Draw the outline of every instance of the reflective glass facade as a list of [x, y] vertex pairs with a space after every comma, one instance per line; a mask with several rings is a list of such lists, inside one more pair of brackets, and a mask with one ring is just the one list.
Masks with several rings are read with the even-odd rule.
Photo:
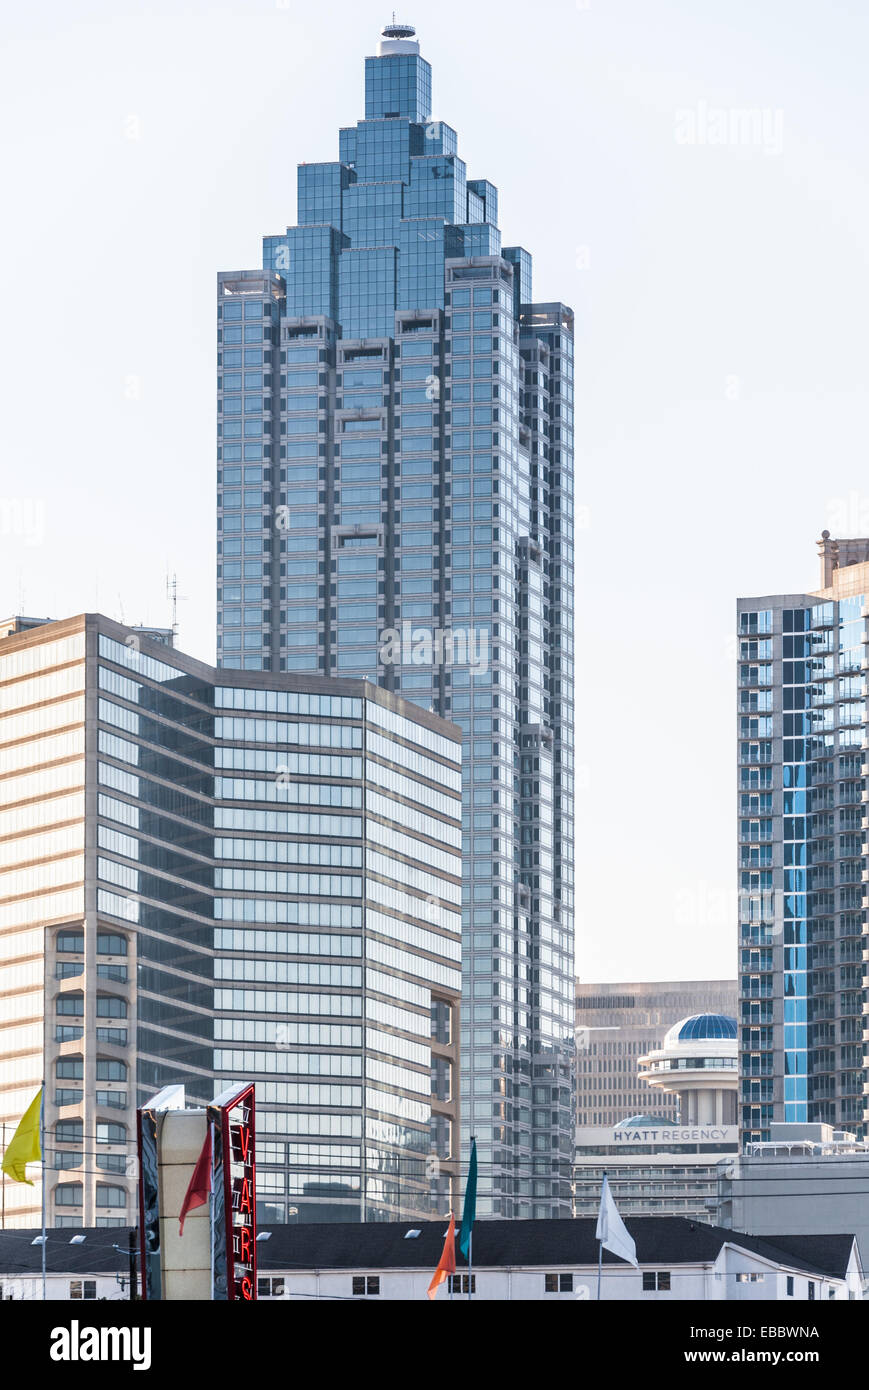
[[521, 247], [501, 248], [496, 187], [484, 179], [468, 180], [454, 129], [431, 117], [431, 72], [413, 38], [387, 36], [365, 66], [365, 118], [340, 132], [338, 162], [299, 166], [297, 226], [264, 239], [263, 268], [218, 276], [218, 659], [222, 667], [362, 677], [454, 720], [464, 732], [464, 1020], [466, 1133], [475, 1132], [481, 1161], [481, 1215], [569, 1216], [574, 1095], [573, 986], [573, 314], [563, 303], [533, 303], [531, 255]]
[[[135, 1105], [165, 1085], [183, 1083], [191, 1103], [204, 1103], [234, 1081], [256, 1080], [258, 1098], [258, 1199], [264, 1220], [377, 1220], [431, 1215], [450, 1202], [458, 1136], [458, 996], [461, 984], [461, 743], [451, 725], [364, 682], [219, 672], [102, 619], [89, 616], [0, 641], [0, 984], [0, 1043], [4, 1056], [0, 1119], [14, 1124], [46, 1075], [52, 1223], [129, 1222], [132, 1206]], [[40, 1197], [16, 1186], [16, 1224], [32, 1225]]]
[[866, 1082], [864, 959], [867, 945], [865, 896], [866, 596], [869, 591], [869, 565], [855, 564], [835, 569], [828, 586], [814, 593], [741, 600], [738, 609], [740, 1040], [740, 1122], [744, 1141], [768, 1140], [772, 1122], [822, 1122], [863, 1135], [866, 1125], [864, 1090]]

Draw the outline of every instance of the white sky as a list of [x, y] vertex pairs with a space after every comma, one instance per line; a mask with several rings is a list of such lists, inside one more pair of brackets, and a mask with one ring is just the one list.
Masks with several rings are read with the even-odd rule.
[[[722, 977], [735, 974], [734, 597], [816, 586], [815, 540], [824, 526], [841, 534], [869, 534], [866, 365], [869, 94], [864, 77], [869, 11], [863, 0], [548, 0], [492, 6], [444, 1], [406, 12], [434, 69], [434, 115], [457, 128], [468, 173], [500, 187], [503, 239], [533, 251], [536, 299], [562, 299], [577, 310], [577, 501], [589, 523], [578, 534], [578, 969], [584, 980]], [[260, 237], [295, 222], [295, 164], [337, 157], [337, 128], [363, 116], [363, 64], [390, 9], [355, 0], [325, 2], [46, 0], [7, 10], [0, 90], [4, 143], [2, 379], [6, 390], [0, 490], [0, 610], [59, 616], [96, 608], [130, 622], [168, 622], [165, 574], [178, 571], [182, 649], [213, 660], [214, 274], [259, 265]], [[713, 144], [723, 108], [729, 144]], [[737, 115], [758, 112], [757, 137]]]

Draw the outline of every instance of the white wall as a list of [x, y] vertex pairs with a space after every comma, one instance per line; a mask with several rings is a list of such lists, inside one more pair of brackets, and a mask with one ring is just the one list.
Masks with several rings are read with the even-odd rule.
[[[70, 1301], [70, 1286], [73, 1282], [86, 1279], [96, 1282], [96, 1296], [98, 1300], [125, 1301], [129, 1298], [129, 1287], [122, 1290], [114, 1275], [58, 1275], [48, 1274], [46, 1281], [47, 1301]], [[0, 1272], [0, 1286], [3, 1300], [10, 1299], [17, 1301], [42, 1301], [42, 1287], [41, 1276], [6, 1275]], [[89, 1300], [83, 1300], [83, 1306], [87, 1306]]]
[[[809, 1276], [794, 1271], [794, 1298], [786, 1296], [786, 1270], [750, 1253], [725, 1246], [714, 1267], [688, 1264], [647, 1266], [647, 1270], [670, 1270], [670, 1291], [643, 1291], [642, 1272], [628, 1265], [605, 1266], [602, 1275], [601, 1298], [608, 1301], [778, 1301], [795, 1302], [808, 1300]], [[477, 1270], [475, 1297], [484, 1301], [597, 1301], [597, 1266], [551, 1269], [552, 1273], [573, 1273], [573, 1292], [553, 1293], [545, 1292], [545, 1269]], [[362, 1301], [362, 1296], [352, 1294], [353, 1275], [378, 1276], [378, 1270], [352, 1270], [285, 1274], [285, 1298]], [[372, 1300], [399, 1301], [425, 1300], [431, 1277], [430, 1271], [391, 1270], [379, 1273], [380, 1295], [365, 1295]], [[849, 1298], [845, 1282], [814, 1278], [816, 1300], [827, 1301], [831, 1287], [839, 1300]], [[450, 1301], [445, 1284], [437, 1292], [437, 1301]], [[454, 1293], [453, 1300], [467, 1299], [467, 1294]], [[282, 1277], [276, 1270], [271, 1277]]]

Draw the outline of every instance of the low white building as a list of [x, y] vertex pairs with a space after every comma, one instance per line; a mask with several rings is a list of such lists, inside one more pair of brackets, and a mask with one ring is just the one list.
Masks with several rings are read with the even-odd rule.
[[[625, 1222], [636, 1243], [639, 1270], [604, 1251], [601, 1290], [602, 1299], [628, 1301], [812, 1301], [862, 1299], [863, 1273], [852, 1236], [789, 1237], [786, 1250], [777, 1247], [774, 1236], [761, 1239], [682, 1218], [642, 1217]], [[411, 1301], [423, 1299], [443, 1248], [446, 1222], [365, 1225], [289, 1226], [273, 1228], [269, 1239], [259, 1244], [260, 1298]], [[594, 1236], [595, 1220], [478, 1221], [474, 1228], [473, 1296], [488, 1301], [596, 1301], [598, 1249]], [[459, 1255], [452, 1297], [467, 1297], [469, 1274], [467, 1264]], [[450, 1293], [442, 1287], [437, 1299], [447, 1301]]]
[[[789, 1302], [863, 1299], [863, 1272], [855, 1240], [851, 1235], [751, 1236], [683, 1218], [642, 1216], [625, 1222], [638, 1250], [639, 1270], [604, 1251], [600, 1298], [610, 1301], [768, 1301]], [[261, 1228], [258, 1243], [258, 1297], [291, 1301], [423, 1300], [443, 1249], [446, 1221], [426, 1221], [415, 1226], [407, 1223], [293, 1224]], [[598, 1250], [593, 1220], [550, 1220], [478, 1221], [474, 1228], [473, 1297], [487, 1301], [596, 1301]], [[47, 1299], [57, 1301], [125, 1300], [129, 1298], [127, 1231], [115, 1232], [93, 1227], [79, 1232], [66, 1228], [47, 1232]], [[0, 1299], [41, 1299], [40, 1254], [36, 1231], [0, 1230]], [[451, 1296], [468, 1298], [469, 1269], [460, 1254]], [[442, 1286], [437, 1301], [449, 1301], [449, 1290]]]
[[[127, 1228], [92, 1227], [80, 1230], [69, 1228], [49, 1228], [46, 1235], [46, 1300], [51, 1301], [117, 1301], [130, 1299], [130, 1269], [129, 1232]], [[0, 1301], [42, 1301], [42, 1260], [41, 1231], [16, 1228], [0, 1230]]]

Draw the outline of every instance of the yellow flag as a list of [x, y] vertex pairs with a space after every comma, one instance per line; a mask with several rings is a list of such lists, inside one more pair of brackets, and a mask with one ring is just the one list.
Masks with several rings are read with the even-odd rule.
[[41, 1088], [21, 1120], [11, 1141], [7, 1147], [2, 1164], [2, 1172], [6, 1174], [14, 1181], [33, 1184], [26, 1176], [26, 1163], [42, 1160], [40, 1140], [40, 1113], [42, 1094]]

